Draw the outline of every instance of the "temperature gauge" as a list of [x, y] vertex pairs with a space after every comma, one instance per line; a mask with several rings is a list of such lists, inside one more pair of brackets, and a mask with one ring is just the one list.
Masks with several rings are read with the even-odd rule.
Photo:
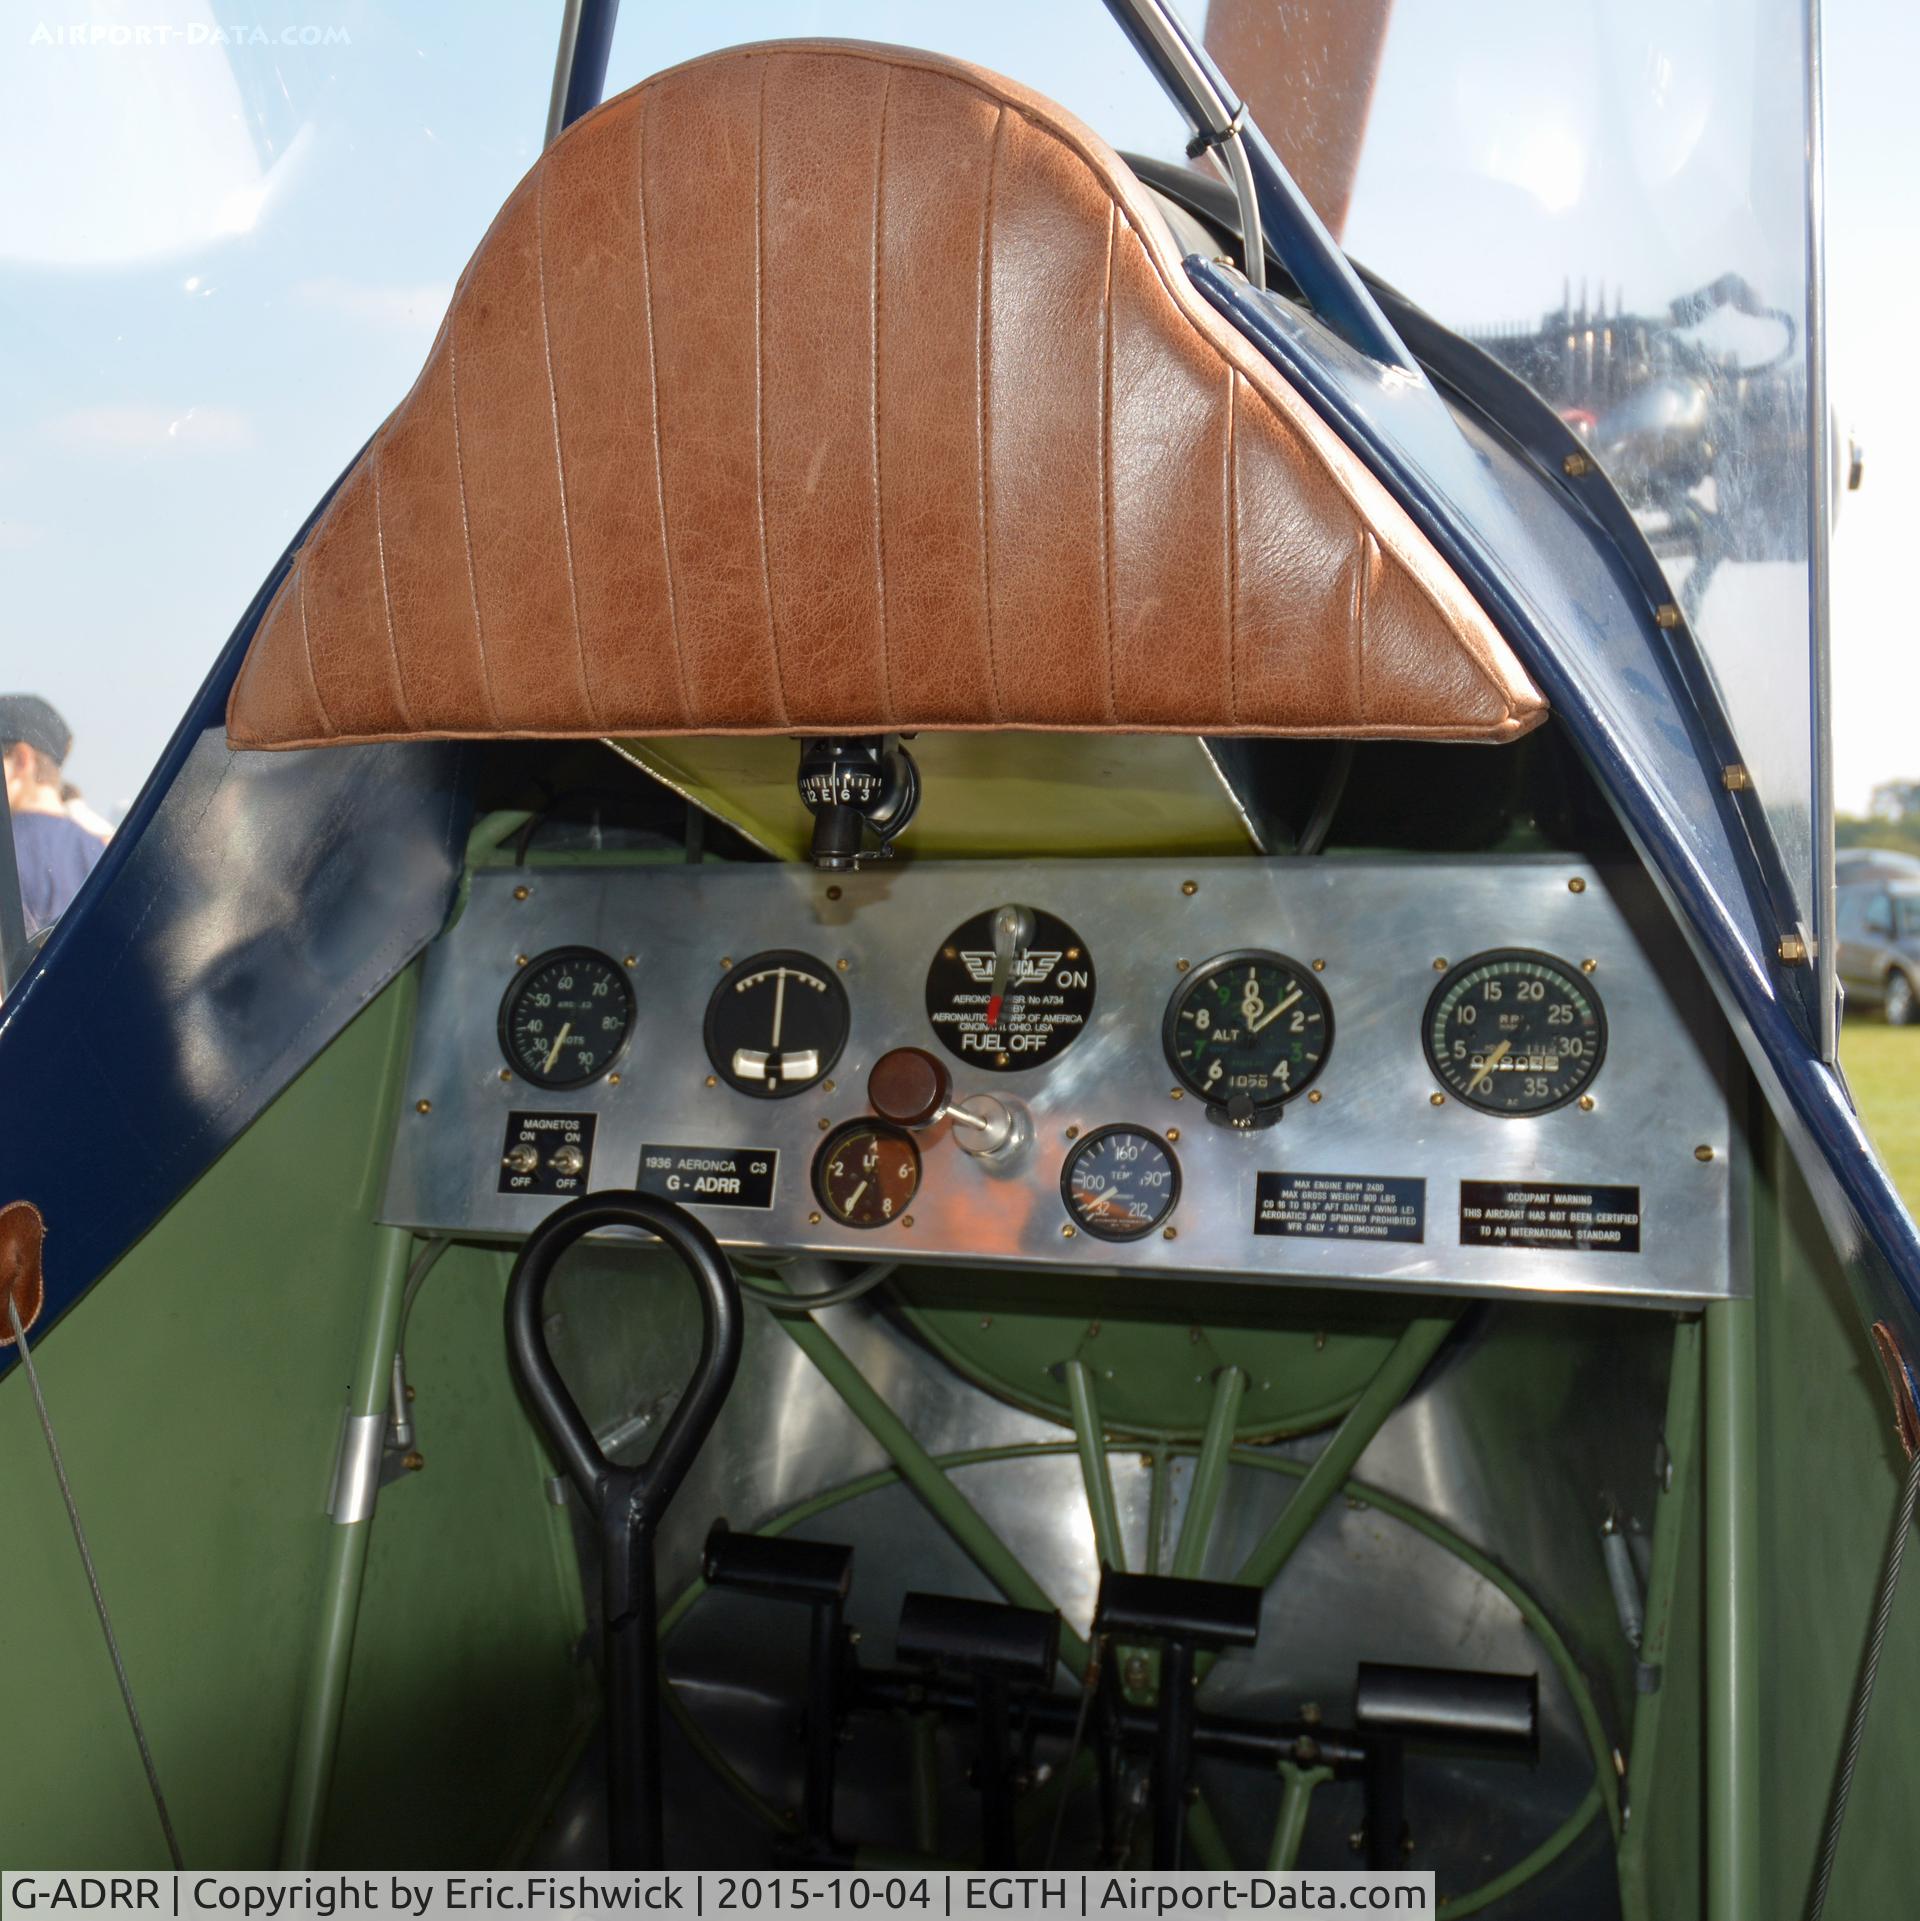
[[1122, 1124], [1100, 1127], [1078, 1142], [1068, 1156], [1061, 1175], [1062, 1198], [1077, 1228], [1105, 1241], [1127, 1241], [1141, 1238], [1166, 1223], [1178, 1203], [1181, 1185], [1180, 1169], [1169, 1144], [1145, 1128]]

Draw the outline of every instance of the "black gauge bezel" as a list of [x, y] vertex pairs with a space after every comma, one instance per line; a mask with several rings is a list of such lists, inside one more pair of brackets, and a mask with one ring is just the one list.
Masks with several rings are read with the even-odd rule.
[[[1608, 1043], [1608, 1018], [1602, 997], [1577, 964], [1541, 950], [1510, 946], [1476, 953], [1447, 970], [1428, 997], [1421, 1021], [1421, 1044], [1429, 1071], [1449, 1099], [1497, 1119], [1515, 1120], [1535, 1118], [1569, 1106], [1589, 1091], [1605, 1063]], [[1443, 1070], [1433, 1048], [1433, 1025], [1444, 997], [1464, 976], [1495, 964], [1518, 961], [1549, 967], [1591, 1002], [1595, 1016], [1595, 1051], [1590, 1065], [1568, 1092], [1545, 1104], [1520, 1108], [1492, 1105], [1461, 1090]]]
[[[1075, 1025], [1060, 1022], [1047, 1027], [1048, 1044], [1043, 1048], [997, 1052], [967, 1048], [957, 1023], [939, 1017], [954, 1013], [955, 996], [978, 989], [980, 983], [967, 973], [960, 952], [964, 943], [982, 950], [991, 949], [994, 908], [985, 908], [961, 921], [935, 949], [925, 975], [925, 1006], [929, 1027], [943, 1049], [973, 1072], [1004, 1073], [1035, 1071], [1051, 1066], [1092, 1028], [1098, 993], [1098, 976], [1091, 947], [1072, 924], [1052, 910], [1035, 906], [1035, 945], [1058, 942], [1058, 963], [1070, 963], [1086, 976], [1085, 985], [1057, 990], [1070, 997], [1080, 1017]], [[968, 943], [968, 929], [980, 928], [974, 940]], [[956, 969], [967, 978], [963, 982], [951, 978]]]
[[[1163, 1228], [1179, 1206], [1183, 1185], [1183, 1175], [1178, 1155], [1165, 1137], [1153, 1129], [1140, 1124], [1123, 1122], [1099, 1126], [1075, 1141], [1062, 1162], [1059, 1184], [1064, 1209], [1077, 1231], [1110, 1243], [1129, 1243], [1144, 1240]], [[1072, 1196], [1072, 1174], [1081, 1157], [1102, 1141], [1118, 1134], [1151, 1140], [1162, 1151], [1172, 1174], [1172, 1188], [1166, 1205], [1160, 1214], [1144, 1226], [1129, 1230], [1094, 1224], [1081, 1215]]]
[[[851, 1004], [834, 965], [804, 950], [776, 949], [754, 953], [726, 970], [710, 994], [703, 1020], [703, 1044], [711, 1066], [722, 1082], [734, 1091], [758, 1100], [780, 1100], [799, 1096], [819, 1086], [838, 1063], [851, 1033]], [[795, 965], [825, 981], [830, 1003], [839, 1010], [839, 1038], [813, 1079], [772, 1089], [735, 1078], [730, 1061], [715, 1046], [715, 1025], [724, 995], [742, 975], [764, 971], [771, 965]]]
[[1169, 997], [1162, 1022], [1163, 1053], [1171, 1071], [1185, 1088], [1212, 1109], [1224, 1111], [1230, 1103], [1210, 1094], [1178, 1055], [1178, 1018], [1189, 997], [1217, 973], [1248, 963], [1266, 963], [1290, 970], [1318, 1000], [1323, 1014], [1324, 1041], [1319, 1062], [1306, 1079], [1279, 1098], [1251, 1103], [1256, 1114], [1274, 1115], [1320, 1080], [1331, 1059], [1337, 1033], [1333, 1001], [1312, 967], [1279, 950], [1244, 948], [1213, 956], [1181, 977]]
[[[626, 968], [616, 959], [601, 950], [584, 945], [569, 945], [549, 949], [530, 958], [515, 974], [502, 996], [495, 1026], [502, 1056], [510, 1070], [527, 1084], [551, 1092], [571, 1091], [594, 1084], [619, 1064], [631, 1044], [638, 1011], [636, 996]], [[533, 976], [551, 965], [565, 960], [588, 961], [604, 967], [616, 981], [625, 1000], [626, 1018], [620, 1043], [604, 1061], [587, 1074], [550, 1078], [529, 1073], [513, 1049], [509, 1017], [519, 997]]]
[[915, 1165], [914, 1188], [905, 1205], [910, 1208], [919, 1192], [925, 1178], [925, 1163], [916, 1140], [909, 1131], [883, 1119], [871, 1115], [854, 1117], [833, 1127], [818, 1146], [809, 1171], [813, 1194], [823, 1211], [823, 1221], [854, 1231], [869, 1232], [899, 1225], [906, 1210], [890, 1219], [864, 1222], [847, 1219], [840, 1214], [828, 1196], [822, 1172], [827, 1159], [848, 1136], [864, 1133], [880, 1136], [907, 1149]]

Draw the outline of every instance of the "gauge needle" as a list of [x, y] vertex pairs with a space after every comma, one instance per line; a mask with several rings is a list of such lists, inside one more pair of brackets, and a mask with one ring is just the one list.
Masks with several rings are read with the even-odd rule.
[[782, 966], [776, 973], [776, 994], [773, 1013], [771, 1048], [775, 1051], [779, 1049], [783, 1020], [784, 998], [788, 970]]
[[1294, 1004], [1302, 998], [1302, 990], [1297, 989], [1264, 1016], [1251, 1024], [1248, 1031], [1257, 1034]]
[[870, 1183], [864, 1179], [842, 1205], [842, 1212], [847, 1215], [851, 1215]]
[[1478, 1071], [1470, 1081], [1466, 1092], [1471, 1094], [1477, 1091], [1483, 1083], [1490, 1081], [1493, 1070], [1511, 1049], [1510, 1040], [1502, 1040], [1488, 1050]]
[[570, 1032], [571, 1024], [569, 1020], [563, 1024], [542, 1064], [541, 1072], [551, 1072], [563, 1045]]

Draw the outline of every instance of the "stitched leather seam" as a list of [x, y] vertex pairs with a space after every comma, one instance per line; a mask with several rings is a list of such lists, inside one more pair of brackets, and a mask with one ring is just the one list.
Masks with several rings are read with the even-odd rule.
[[776, 690], [782, 721], [791, 720], [784, 679], [782, 654], [771, 589], [764, 476], [764, 285], [763, 281], [765, 185], [764, 180], [766, 70], [763, 66], [759, 81], [755, 152], [755, 201], [753, 278], [754, 292], [755, 480], [762, 582]]
[[655, 491], [670, 628], [684, 723], [691, 724], [693, 710], [677, 613], [677, 600], [665, 493], [646, 195], [646, 136], [650, 95], [640, 103], [636, 147], [636, 185], [639, 219], [640, 261], [645, 327], [652, 445], [654, 460]]
[[549, 406], [561, 524], [581, 686], [590, 718], [598, 723], [600, 713], [587, 664], [571, 530], [560, 418], [553, 364], [548, 303], [544, 264], [544, 203], [549, 170], [541, 168], [536, 182], [534, 211], [536, 275], [542, 336], [543, 363], [549, 394]]
[[1358, 548], [1351, 642], [1354, 682], [1355, 715], [1364, 723], [1368, 719], [1366, 622], [1367, 618], [1367, 591], [1373, 560], [1379, 549], [1369, 529], [1361, 527]]
[[1005, 117], [1004, 106], [997, 112], [989, 145], [989, 162], [980, 233], [977, 314], [976, 379], [977, 387], [976, 430], [978, 450], [983, 603], [994, 723], [1004, 724], [1004, 706], [1001, 695], [996, 651], [991, 559], [991, 523], [989, 373], [991, 309], [991, 241], [1000, 140]]
[[881, 301], [883, 182], [887, 123], [893, 68], [886, 68], [876, 146], [872, 211], [872, 244], [870, 290], [870, 427], [872, 462], [877, 606], [882, 656], [882, 679], [887, 713], [895, 712], [886, 590], [885, 515], [881, 465], [880, 408]]
[[327, 737], [333, 737], [338, 731], [319, 688], [313, 659], [308, 622], [305, 568], [297, 568], [295, 584], [304, 654], [308, 677]]
[[482, 682], [493, 727], [500, 729], [500, 714], [492, 683], [491, 663], [484, 636], [484, 627], [479, 598], [458, 414], [457, 357], [453, 317], [450, 312], [447, 332], [451, 419], [464, 548], [477, 651], [482, 670]]
[[407, 693], [394, 627], [385, 549], [380, 471], [380, 455], [383, 436], [376, 434], [370, 449], [370, 461], [374, 502], [376, 550], [382, 594], [385, 629], [394, 669], [396, 691], [403, 721], [410, 733], [417, 726]]
[[1108, 720], [1117, 724], [1118, 712], [1115, 658], [1116, 646], [1114, 547], [1114, 492], [1112, 447], [1114, 335], [1113, 318], [1113, 270], [1115, 246], [1116, 208], [1109, 202], [1105, 282], [1103, 297], [1101, 419], [1099, 449], [1101, 504], [1101, 550]]

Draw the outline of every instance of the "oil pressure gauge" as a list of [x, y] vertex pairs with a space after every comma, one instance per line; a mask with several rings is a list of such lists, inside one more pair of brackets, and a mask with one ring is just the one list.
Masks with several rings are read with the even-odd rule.
[[1600, 999], [1583, 972], [1545, 953], [1514, 949], [1480, 953], [1450, 970], [1435, 989], [1426, 1011], [1422, 1037], [1430, 1067], [1443, 1086], [1462, 1102], [1487, 1113], [1504, 1116], [1537, 1115], [1562, 1107], [1582, 1095], [1600, 1069], [1606, 1046], [1606, 1019]]

